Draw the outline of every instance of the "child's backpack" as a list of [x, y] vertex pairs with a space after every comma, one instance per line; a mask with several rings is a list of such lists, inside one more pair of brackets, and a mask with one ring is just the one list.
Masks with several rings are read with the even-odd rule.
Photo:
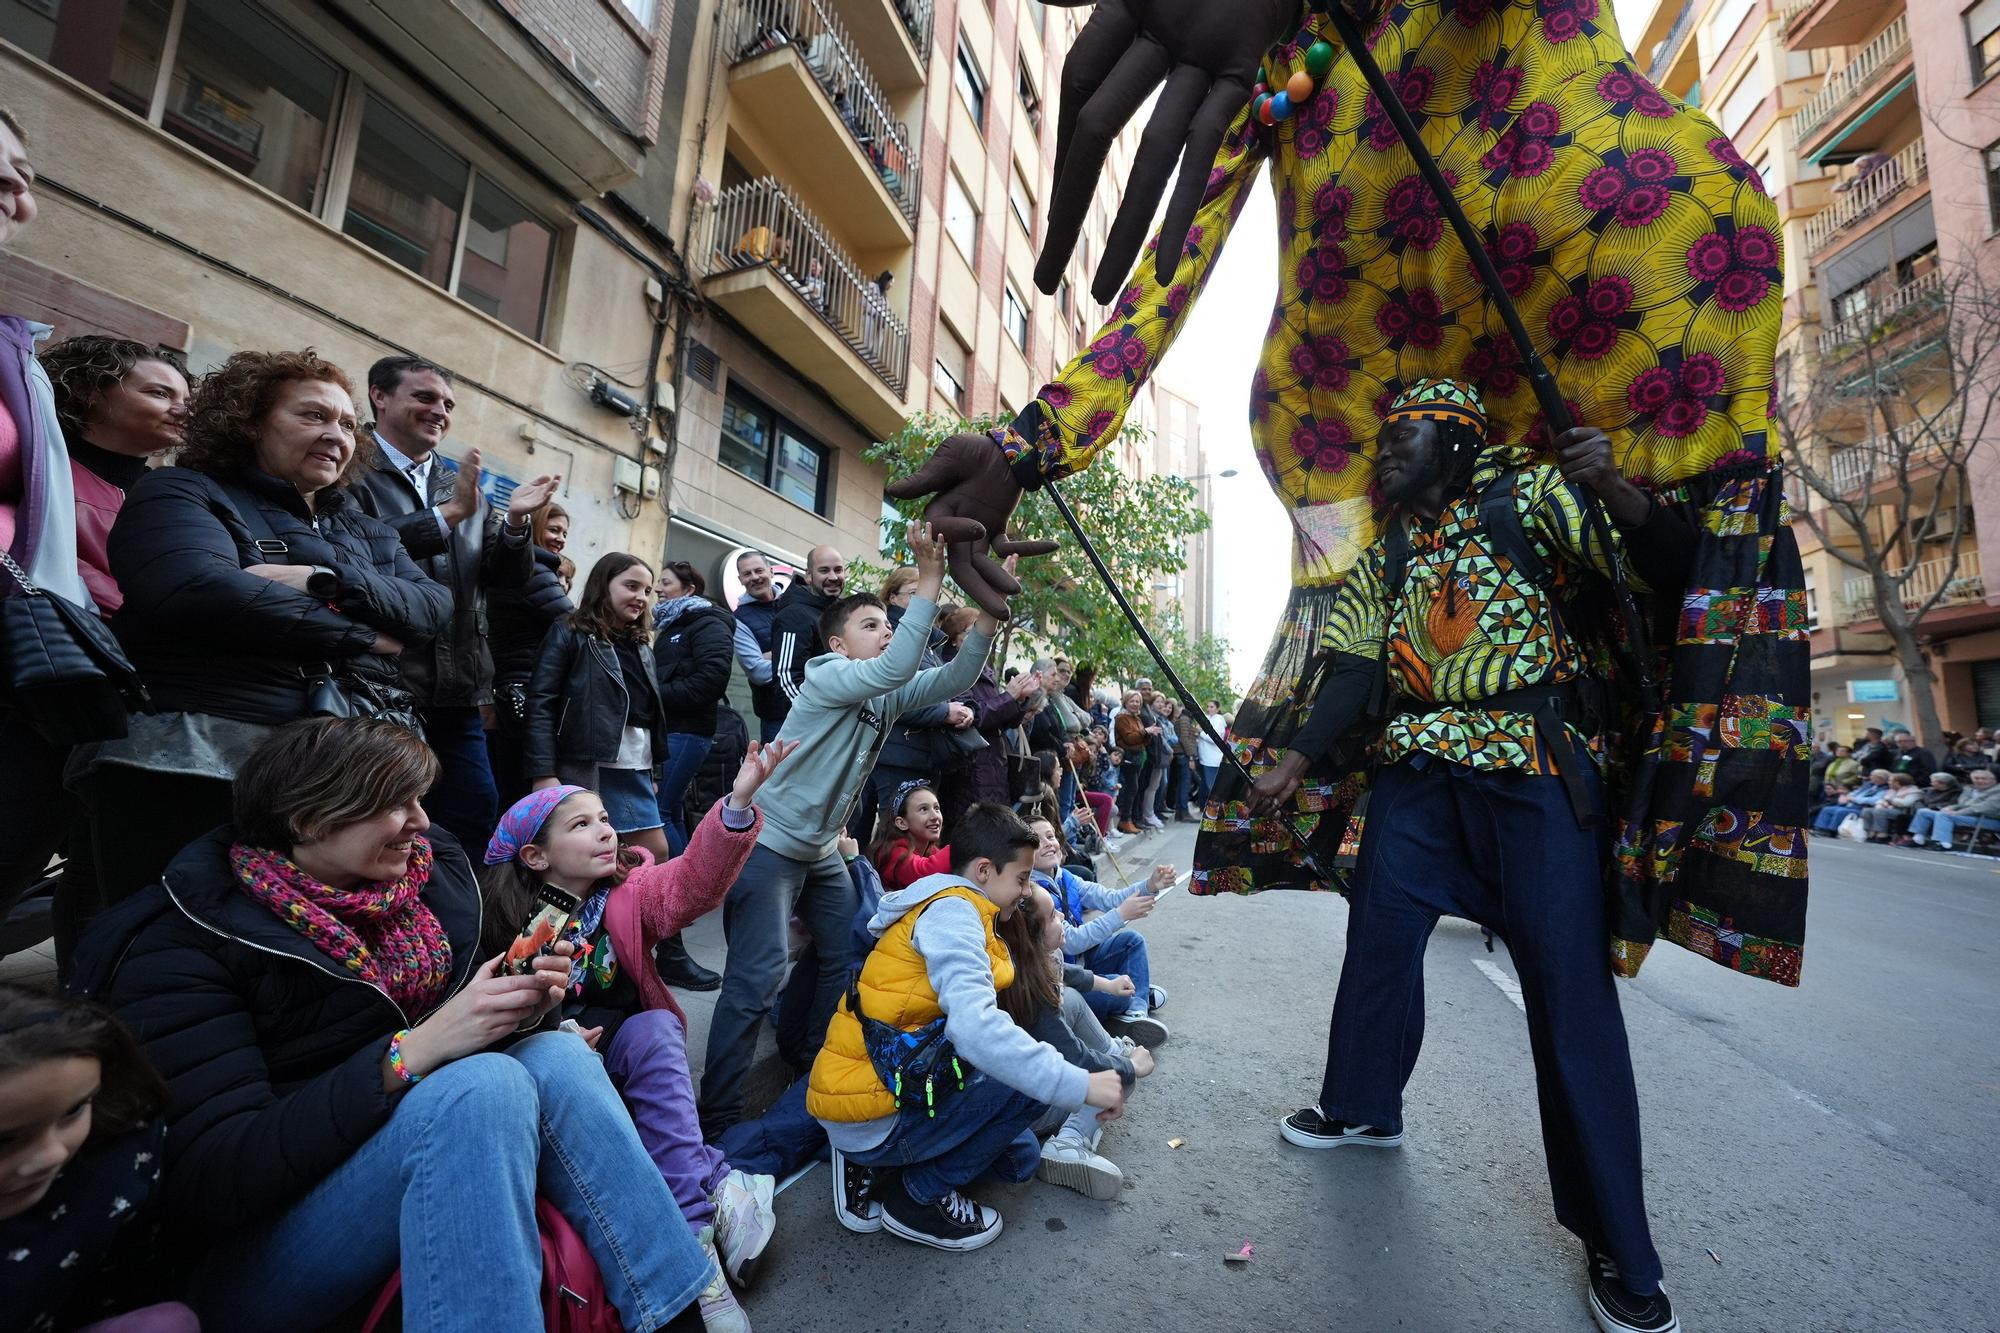
[[[547, 1199], [537, 1198], [535, 1209], [542, 1259], [541, 1299], [545, 1333], [625, 1333], [622, 1321], [606, 1290], [601, 1275], [584, 1242], [558, 1210]], [[400, 1270], [388, 1280], [362, 1326], [361, 1333], [388, 1333], [400, 1327]]]

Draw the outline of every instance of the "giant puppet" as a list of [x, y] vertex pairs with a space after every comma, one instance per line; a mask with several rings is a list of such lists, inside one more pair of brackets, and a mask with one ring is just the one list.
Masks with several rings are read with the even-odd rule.
[[[1165, 78], [1094, 288], [1112, 314], [1097, 336], [1011, 425], [991, 436], [955, 436], [894, 494], [937, 494], [929, 513], [956, 534], [953, 574], [982, 603], [1014, 585], [993, 557], [1018, 548], [1003, 533], [1018, 496], [1090, 464], [1189, 315], [1253, 185], [1268, 164], [1278, 206], [1280, 285], [1249, 399], [1257, 456], [1294, 527], [1292, 597], [1229, 740], [1251, 777], [1280, 765], [1326, 671], [1325, 633], [1338, 589], [1384, 526], [1374, 449], [1390, 404], [1423, 380], [1462, 380], [1477, 390], [1494, 447], [1547, 453], [1549, 426], [1504, 318], [1511, 304], [1570, 417], [1607, 433], [1623, 476], [1687, 514], [1695, 545], [1685, 591], [1601, 636], [1622, 640], [1633, 743], [1616, 773], [1610, 966], [1631, 976], [1658, 935], [1745, 973], [1796, 985], [1804, 935], [1808, 686], [1803, 581], [1784, 503], [1771, 410], [1782, 282], [1777, 216], [1757, 174], [1708, 118], [1656, 89], [1634, 68], [1604, 0], [1389, 0], [1359, 16], [1367, 47], [1493, 262], [1500, 290], [1485, 285], [1381, 98], [1372, 94], [1327, 14], [1290, 0], [1104, 0], [1078, 38], [1065, 69], [1048, 233], [1036, 280], [1048, 291], [1066, 264], [1112, 135]], [[1201, 836], [1195, 892], [1323, 886], [1357, 782], [1339, 767], [1309, 774], [1277, 818], [1257, 818], [1245, 774], [1224, 775]], [[1182, 151], [1186, 162], [1146, 261], [1125, 277]], [[1660, 688], [1647, 698], [1629, 688], [1649, 662]]]

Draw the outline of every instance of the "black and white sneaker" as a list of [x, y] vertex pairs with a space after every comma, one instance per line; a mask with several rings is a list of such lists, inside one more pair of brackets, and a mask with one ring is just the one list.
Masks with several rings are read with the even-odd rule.
[[1296, 1112], [1281, 1121], [1281, 1135], [1287, 1141], [1297, 1146], [1316, 1149], [1331, 1148], [1350, 1144], [1384, 1148], [1402, 1146], [1404, 1133], [1325, 1118], [1317, 1105]]
[[1127, 1037], [1137, 1044], [1151, 1050], [1164, 1044], [1171, 1032], [1165, 1023], [1149, 1014], [1135, 1011], [1129, 1011], [1120, 1015], [1115, 1015], [1104, 1025], [1109, 1035]]
[[881, 1197], [882, 1223], [889, 1232], [917, 1243], [949, 1251], [967, 1251], [981, 1248], [996, 1239], [1002, 1230], [1002, 1218], [996, 1210], [976, 1203], [954, 1190], [932, 1203], [918, 1203], [899, 1181], [885, 1183]]
[[1677, 1333], [1681, 1327], [1663, 1288], [1643, 1297], [1634, 1293], [1623, 1285], [1617, 1264], [1603, 1252], [1591, 1252], [1589, 1256], [1590, 1308], [1600, 1328], [1606, 1333]]
[[882, 1207], [873, 1195], [877, 1175], [873, 1168], [850, 1162], [839, 1148], [833, 1148], [831, 1158], [834, 1204], [837, 1221], [848, 1230], [860, 1234], [870, 1234], [883, 1229]]

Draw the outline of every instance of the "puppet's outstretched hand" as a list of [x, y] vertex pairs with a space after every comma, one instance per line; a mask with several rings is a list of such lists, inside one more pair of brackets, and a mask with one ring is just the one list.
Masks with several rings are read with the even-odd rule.
[[981, 609], [1001, 620], [1008, 618], [1008, 598], [1020, 591], [1020, 584], [993, 556], [1044, 555], [1057, 548], [1053, 541], [1017, 541], [1006, 536], [1006, 526], [1023, 492], [998, 444], [987, 434], [964, 434], [948, 437], [918, 471], [885, 487], [890, 496], [904, 500], [933, 495], [923, 517], [947, 541], [949, 567], [953, 579]]
[[1069, 261], [1113, 140], [1163, 79], [1166, 83], [1136, 152], [1122, 202], [1092, 283], [1092, 295], [1102, 304], [1114, 299], [1124, 284], [1178, 161], [1182, 168], [1162, 224], [1156, 260], [1159, 282], [1170, 282], [1208, 182], [1210, 168], [1233, 119], [1249, 101], [1261, 59], [1300, 17], [1296, 0], [1102, 0], [1065, 58], [1061, 81], [1054, 180], [1045, 242], [1034, 280], [1044, 293], [1053, 294]]

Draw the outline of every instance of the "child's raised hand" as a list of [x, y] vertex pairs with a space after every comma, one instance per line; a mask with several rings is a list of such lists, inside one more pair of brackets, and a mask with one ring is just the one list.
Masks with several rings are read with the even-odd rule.
[[907, 531], [907, 541], [913, 553], [915, 564], [921, 574], [942, 579], [946, 566], [946, 544], [929, 523], [918, 521], [910, 524]]
[[752, 742], [732, 786], [729, 801], [733, 807], [740, 810], [750, 808], [756, 792], [771, 776], [780, 764], [798, 748], [798, 742], [779, 740], [768, 743]]
[[843, 834], [837, 838], [837, 849], [843, 860], [852, 860], [860, 855], [860, 846], [859, 841], [850, 836]]
[[1155, 866], [1151, 871], [1144, 891], [1147, 895], [1156, 896], [1170, 888], [1178, 881], [1177, 870], [1171, 865], [1162, 863]]
[[1130, 923], [1144, 918], [1153, 912], [1157, 904], [1157, 899], [1151, 892], [1131, 894], [1119, 904], [1116, 911], [1125, 922]]

